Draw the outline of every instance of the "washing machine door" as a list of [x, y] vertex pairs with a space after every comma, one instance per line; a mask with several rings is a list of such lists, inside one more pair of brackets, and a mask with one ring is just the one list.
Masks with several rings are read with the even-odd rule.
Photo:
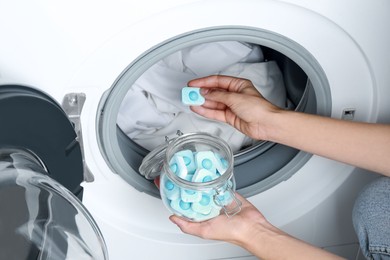
[[0, 88], [0, 147], [14, 147], [32, 151], [44, 164], [49, 176], [60, 183], [78, 197], [82, 199], [82, 188], [80, 184], [83, 180], [83, 170], [82, 155], [79, 143], [73, 126], [68, 117], [60, 105], [55, 102], [51, 97], [34, 88], [16, 85], [2, 85]]
[[61, 107], [49, 96], [33, 88], [15, 85], [0, 86], [0, 238], [0, 259], [107, 259], [107, 255], [105, 243], [100, 231], [92, 217], [81, 203], [82, 195], [81, 183], [84, 179], [84, 170], [82, 153], [73, 124]]

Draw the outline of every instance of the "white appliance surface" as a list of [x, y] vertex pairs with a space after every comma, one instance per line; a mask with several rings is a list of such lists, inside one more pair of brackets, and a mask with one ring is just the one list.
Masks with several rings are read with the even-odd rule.
[[[370, 122], [389, 122], [390, 100], [390, 75], [388, 71], [390, 61], [389, 10], [390, 4], [387, 0], [370, 1], [338, 0], [324, 1], [288, 0], [282, 1], [268, 0], [218, 1], [173, 0], [161, 1], [155, 0], [133, 1], [118, 0], [108, 1], [82, 1], [17, 0], [0, 2], [0, 83], [26, 84], [46, 92], [60, 103], [66, 93], [81, 92], [86, 94], [86, 100], [81, 117], [83, 132], [85, 158], [95, 180], [84, 184], [84, 195], [83, 202], [98, 223], [107, 244], [110, 259], [256, 259], [243, 249], [223, 242], [203, 240], [184, 234], [168, 220], [169, 213], [158, 199], [136, 190], [110, 169], [100, 152], [97, 136], [96, 120], [100, 100], [127, 66], [148, 50], [161, 43], [184, 33], [205, 28], [231, 25], [260, 28], [277, 33], [296, 42], [309, 51], [322, 67], [329, 82], [332, 100], [331, 117], [340, 118], [344, 109], [356, 108], [355, 119]], [[352, 227], [350, 214], [354, 200], [361, 187], [375, 176], [363, 170], [313, 155], [307, 163], [290, 178], [259, 194], [249, 198], [274, 225], [308, 242], [343, 255], [350, 259], [355, 258], [358, 252], [357, 241]]]

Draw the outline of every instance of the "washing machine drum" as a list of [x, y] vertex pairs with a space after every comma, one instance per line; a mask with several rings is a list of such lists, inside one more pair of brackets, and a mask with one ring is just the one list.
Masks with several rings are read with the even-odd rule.
[[76, 139], [76, 134], [71, 123], [65, 113], [57, 103], [48, 96], [34, 89], [21, 86], [0, 86], [0, 246], [0, 259], [106, 259], [106, 250], [103, 238], [96, 224], [91, 216], [81, 203], [82, 191], [80, 184], [83, 180], [83, 166], [80, 146]]

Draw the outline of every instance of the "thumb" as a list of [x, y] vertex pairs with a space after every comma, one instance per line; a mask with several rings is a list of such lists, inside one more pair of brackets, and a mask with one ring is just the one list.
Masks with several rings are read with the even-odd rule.
[[186, 223], [187, 225], [187, 221], [177, 216], [173, 215], [169, 217], [170, 221], [180, 227], [185, 225]]
[[182, 232], [187, 233], [188, 233], [189, 225], [191, 225], [191, 223], [177, 216], [173, 215], [169, 217], [170, 221], [178, 226]]

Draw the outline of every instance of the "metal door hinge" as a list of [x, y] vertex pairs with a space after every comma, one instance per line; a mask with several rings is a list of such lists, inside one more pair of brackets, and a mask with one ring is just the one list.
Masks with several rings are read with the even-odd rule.
[[84, 181], [89, 182], [93, 182], [94, 178], [87, 165], [85, 159], [83, 142], [82, 133], [81, 121], [80, 116], [81, 118], [81, 112], [87, 96], [83, 93], [70, 93], [65, 95], [62, 103], [62, 107], [67, 115], [69, 119], [73, 124], [77, 136], [76, 140], [80, 145], [82, 157], [84, 176]]

